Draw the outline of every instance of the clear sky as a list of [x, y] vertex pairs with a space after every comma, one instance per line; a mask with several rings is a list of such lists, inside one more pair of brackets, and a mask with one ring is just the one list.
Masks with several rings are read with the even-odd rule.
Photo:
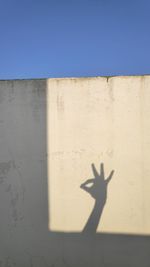
[[150, 0], [64, 0], [0, 0], [0, 79], [42, 78], [55, 77], [105, 76], [124, 75], [135, 75], [150, 74]]

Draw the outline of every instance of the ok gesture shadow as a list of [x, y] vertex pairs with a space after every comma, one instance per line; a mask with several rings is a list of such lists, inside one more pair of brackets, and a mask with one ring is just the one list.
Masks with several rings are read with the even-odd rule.
[[106, 201], [107, 197], [107, 188], [108, 184], [112, 178], [113, 174], [114, 174], [114, 170], [112, 170], [107, 178], [105, 180], [104, 167], [103, 163], [100, 164], [100, 173], [96, 170], [95, 166], [92, 162], [92, 165], [91, 165], [94, 177], [94, 178], [88, 180], [82, 184], [81, 184], [80, 188], [81, 188], [87, 192], [97, 201], [99, 201], [104, 205]]

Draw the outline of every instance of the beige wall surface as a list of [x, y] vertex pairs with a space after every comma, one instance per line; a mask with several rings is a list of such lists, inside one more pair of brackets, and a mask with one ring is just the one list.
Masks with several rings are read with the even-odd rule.
[[100, 267], [150, 267], [150, 215], [149, 211], [150, 201], [149, 189], [150, 185], [150, 159], [149, 155], [150, 141], [150, 76], [138, 76], [136, 77], [108, 77], [84, 78], [28, 80], [0, 81], [0, 236], [0, 267]]
[[101, 162], [103, 161], [106, 177], [113, 168], [115, 172], [112, 179], [108, 187], [107, 199], [97, 231], [106, 232], [117, 233], [150, 234], [150, 196], [149, 192], [150, 184], [150, 158], [149, 154], [150, 148], [150, 76], [147, 77], [113, 77], [108, 79], [103, 78], [70, 79], [58, 80], [48, 80], [49, 108], [48, 118], [49, 132], [48, 136], [49, 150], [49, 173], [49, 193], [50, 220], [49, 224], [50, 230], [61, 231], [70, 231], [81, 232], [93, 208], [94, 200], [85, 192], [80, 188], [81, 183], [88, 179], [93, 177], [91, 166], [93, 162], [98, 170]]

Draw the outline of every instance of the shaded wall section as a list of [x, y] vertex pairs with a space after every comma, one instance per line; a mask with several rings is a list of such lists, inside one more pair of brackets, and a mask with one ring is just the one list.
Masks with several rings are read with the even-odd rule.
[[0, 267], [92, 267], [124, 267], [128, 266], [137, 267], [150, 267], [150, 231], [149, 208], [150, 201], [149, 194], [150, 160], [149, 156], [150, 136], [149, 102], [150, 98], [150, 76], [145, 77], [124, 77], [104, 78], [64, 79], [0, 81], [0, 236]]
[[47, 213], [47, 164], [46, 121], [46, 80], [31, 80], [29, 81], [1, 81], [0, 84], [0, 260], [1, 266], [21, 266], [28, 266], [26, 260], [30, 255], [34, 255], [33, 250], [38, 249], [37, 245], [43, 233], [47, 228], [47, 222], [48, 218]]

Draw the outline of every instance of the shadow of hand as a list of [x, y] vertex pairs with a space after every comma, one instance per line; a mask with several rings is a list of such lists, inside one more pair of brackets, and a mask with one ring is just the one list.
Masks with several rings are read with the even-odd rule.
[[95, 200], [100, 202], [100, 203], [104, 205], [106, 201], [107, 197], [107, 186], [111, 179], [113, 175], [114, 171], [113, 169], [107, 179], [105, 179], [104, 171], [104, 167], [103, 163], [101, 163], [100, 168], [100, 175], [96, 169], [94, 164], [90, 165], [92, 166], [93, 175], [94, 173], [94, 178], [88, 180], [82, 184], [81, 184], [80, 188], [81, 188], [90, 194]]

